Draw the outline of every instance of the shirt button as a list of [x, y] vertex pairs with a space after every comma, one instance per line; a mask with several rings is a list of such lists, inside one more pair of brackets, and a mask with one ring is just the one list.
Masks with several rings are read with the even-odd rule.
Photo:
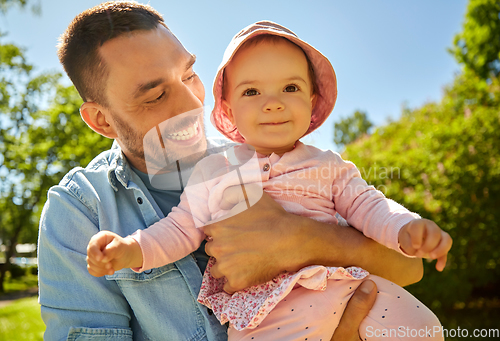
[[270, 169], [270, 166], [267, 162], [263, 167], [263, 171], [267, 171], [266, 172]]
[[137, 201], [138, 204], [142, 204], [143, 202], [143, 200], [140, 196], [139, 198], [138, 196]]
[[209, 315], [213, 315], [213, 311], [211, 309], [207, 308], [207, 311]]

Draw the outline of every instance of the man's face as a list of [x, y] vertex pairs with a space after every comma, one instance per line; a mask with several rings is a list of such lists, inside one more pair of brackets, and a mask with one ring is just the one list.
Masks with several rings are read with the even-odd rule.
[[[204, 135], [202, 115], [187, 115], [185, 119], [178, 115], [202, 108], [205, 96], [203, 85], [193, 70], [195, 57], [189, 53], [169, 30], [159, 24], [157, 29], [146, 31], [136, 31], [108, 41], [98, 50], [109, 71], [105, 87], [105, 95], [109, 106], [104, 109], [111, 118], [110, 122], [117, 135], [117, 140], [126, 156], [133, 166], [146, 173], [145, 152], [163, 147], [170, 160], [182, 159], [206, 148], [206, 140]], [[144, 145], [144, 136], [151, 130], [157, 131], [161, 138], [155, 146]]]

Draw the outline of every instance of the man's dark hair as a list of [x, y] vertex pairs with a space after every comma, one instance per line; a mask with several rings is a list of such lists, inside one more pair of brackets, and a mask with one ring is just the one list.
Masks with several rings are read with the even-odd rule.
[[105, 95], [105, 85], [109, 72], [104, 61], [99, 54], [98, 50], [106, 41], [137, 30], [154, 30], [161, 24], [168, 29], [161, 15], [150, 6], [128, 1], [120, 2], [108, 1], [85, 11], [76, 16], [59, 39], [58, 52], [59, 60], [84, 101], [93, 101], [104, 106], [108, 105]]

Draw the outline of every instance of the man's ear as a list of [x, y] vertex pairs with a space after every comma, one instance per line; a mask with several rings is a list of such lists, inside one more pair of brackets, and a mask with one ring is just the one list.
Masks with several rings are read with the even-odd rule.
[[235, 125], [234, 114], [233, 116], [232, 110], [230, 105], [226, 100], [222, 100], [222, 106], [223, 112], [233, 125]]
[[102, 106], [94, 102], [86, 102], [81, 105], [80, 110], [80, 114], [82, 118], [90, 128], [99, 134], [108, 138], [115, 139], [117, 135], [113, 126], [109, 124], [109, 112], [105, 112]]

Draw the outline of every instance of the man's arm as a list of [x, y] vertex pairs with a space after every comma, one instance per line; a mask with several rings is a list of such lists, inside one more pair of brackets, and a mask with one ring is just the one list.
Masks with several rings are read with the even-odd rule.
[[[46, 326], [45, 339], [52, 340], [59, 340], [66, 339], [70, 330], [77, 335], [94, 335], [96, 340], [132, 340], [132, 333], [129, 326], [130, 320], [130, 309], [128, 303], [122, 295], [115, 281], [108, 281], [104, 277], [98, 278], [91, 276], [86, 269], [86, 252], [87, 244], [93, 234], [98, 231], [96, 218], [93, 213], [64, 187], [57, 186], [49, 191], [48, 199], [41, 216], [38, 251], [41, 315]], [[106, 328], [99, 328], [99, 326], [111, 326]]]
[[353, 228], [339, 226], [323, 223], [307, 218], [287, 213], [283, 208], [265, 193], [259, 202], [236, 216], [205, 226], [203, 231], [213, 239], [206, 244], [206, 252], [218, 260], [211, 271], [215, 277], [225, 276], [228, 281], [224, 290], [231, 292], [253, 285], [267, 281], [283, 271], [296, 271], [306, 266], [317, 264], [328, 266], [358, 266], [374, 274], [385, 278], [401, 286], [405, 286], [419, 281], [423, 274], [422, 260], [414, 258], [409, 258], [389, 249], [366, 237]]

